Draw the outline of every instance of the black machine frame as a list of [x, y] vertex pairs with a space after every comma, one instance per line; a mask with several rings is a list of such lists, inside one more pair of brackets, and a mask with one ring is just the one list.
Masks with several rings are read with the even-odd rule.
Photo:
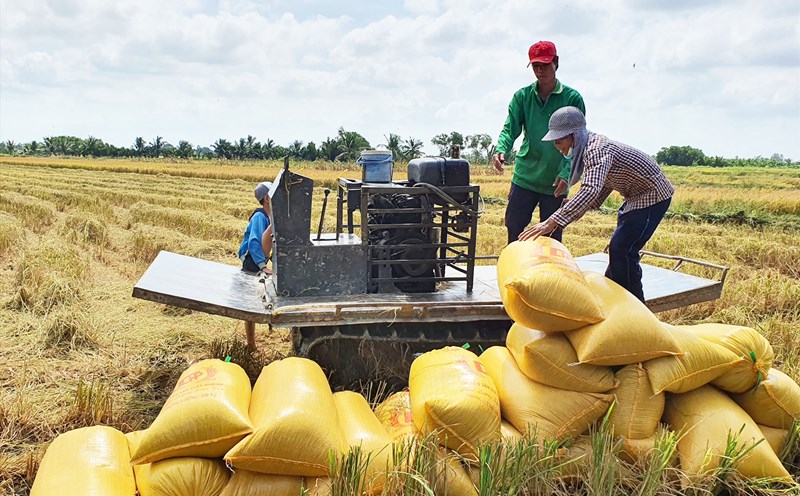
[[[412, 184], [408, 181], [393, 181], [389, 183], [364, 183], [358, 180], [340, 178], [338, 182], [336, 236], [345, 233], [354, 235], [357, 231], [363, 245], [367, 245], [369, 250], [368, 287], [377, 287], [377, 292], [393, 292], [398, 279], [392, 275], [391, 266], [399, 264], [432, 264], [435, 268], [432, 276], [415, 277], [414, 281], [431, 281], [435, 284], [446, 282], [465, 282], [467, 292], [472, 292], [474, 282], [479, 212], [479, 186], [475, 185], [438, 187], [425, 183]], [[370, 240], [376, 233], [387, 229], [417, 231], [422, 230], [435, 234], [430, 242], [399, 243], [387, 245], [371, 244]], [[426, 196], [426, 201], [420, 201], [420, 207], [382, 208], [375, 207], [374, 197], [398, 194], [421, 198]], [[419, 222], [379, 223], [371, 221], [375, 216], [419, 214]], [[422, 250], [436, 255], [429, 258], [395, 258], [392, 253], [403, 253], [404, 249]], [[360, 221], [356, 222], [353, 215], [357, 209], [360, 213]]]

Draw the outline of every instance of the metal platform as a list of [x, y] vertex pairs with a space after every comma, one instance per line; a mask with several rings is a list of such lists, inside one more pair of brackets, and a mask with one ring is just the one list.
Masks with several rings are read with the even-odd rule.
[[[152, 263], [133, 289], [133, 297], [246, 321], [285, 327], [313, 327], [395, 322], [457, 322], [509, 320], [500, 300], [495, 266], [475, 266], [474, 290], [468, 294], [463, 282], [440, 283], [438, 292], [415, 294], [364, 294], [344, 296], [285, 297], [276, 295], [269, 277], [251, 275], [241, 271], [238, 267], [162, 251]], [[674, 260], [676, 266], [671, 270], [643, 263], [643, 285], [648, 307], [656, 313], [719, 298], [728, 268], [686, 258], [643, 252], [643, 254]], [[608, 256], [602, 252], [575, 258], [581, 269], [604, 273]], [[680, 272], [684, 264], [696, 264], [713, 269], [720, 274], [717, 279], [707, 279]]]

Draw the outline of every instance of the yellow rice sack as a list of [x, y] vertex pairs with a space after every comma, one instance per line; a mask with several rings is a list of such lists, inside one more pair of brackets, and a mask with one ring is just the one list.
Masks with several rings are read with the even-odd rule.
[[764, 437], [766, 442], [767, 442], [776, 454], [780, 456], [780, 454], [788, 437], [789, 433], [789, 429], [780, 429], [758, 424], [758, 426]]
[[75, 495], [86, 496], [134, 496], [136, 492], [133, 470], [130, 464], [130, 456], [127, 439], [124, 434], [114, 428], [103, 426], [94, 426], [73, 430], [59, 435], [49, 446], [41, 462], [30, 493], [31, 496]]
[[586, 364], [579, 364], [577, 355], [567, 337], [562, 333], [546, 333], [525, 327], [515, 322], [511, 327], [507, 336], [506, 345], [524, 374], [537, 382], [562, 389], [586, 392], [608, 392], [615, 384], [613, 371], [608, 367]]
[[609, 423], [613, 427], [615, 435], [631, 439], [643, 439], [652, 437], [656, 431], [663, 413], [665, 398], [663, 393], [653, 394], [651, 384], [647, 374], [641, 364], [633, 364], [624, 367], [615, 373], [619, 385], [609, 393], [616, 397], [616, 403], [609, 416]]
[[523, 437], [519, 430], [514, 427], [511, 423], [504, 419], [501, 419], [501, 438], [504, 442], [509, 443], [513, 443], [521, 441]]
[[436, 478], [433, 489], [436, 496], [478, 496], [478, 492], [467, 470], [456, 455], [450, 453], [444, 448], [437, 449], [436, 474]]
[[311, 477], [307, 478], [296, 476], [265, 474], [244, 470], [237, 470], [231, 477], [229, 483], [218, 496], [297, 496], [303, 494], [310, 496], [326, 496], [330, 494], [329, 480], [325, 478], [321, 479]]
[[417, 428], [423, 434], [437, 433], [440, 443], [471, 459], [476, 459], [479, 445], [500, 440], [500, 404], [494, 384], [476, 355], [455, 345], [423, 353], [412, 362], [408, 381], [411, 403], [411, 415]]
[[139, 496], [162, 496], [181, 495], [204, 496], [218, 496], [226, 486], [230, 477], [230, 472], [220, 459], [211, 459], [188, 457], [182, 457], [163, 460], [149, 464], [134, 465], [134, 469]]
[[681, 354], [680, 347], [670, 333], [666, 331], [654, 314], [640, 301], [621, 286], [600, 274], [588, 272], [584, 273], [589, 286], [600, 302], [606, 320], [597, 324], [589, 325], [567, 333], [581, 363], [610, 366], [626, 365], [641, 362], [662, 356]]
[[732, 397], [757, 423], [776, 428], [789, 429], [794, 419], [800, 419], [800, 386], [791, 378], [779, 370], [773, 368], [765, 379], [753, 390], [748, 392], [732, 395]]
[[555, 438], [559, 440], [577, 436], [588, 430], [592, 423], [606, 413], [614, 397], [608, 394], [575, 392], [554, 388], [531, 380], [521, 372], [508, 349], [504, 347], [494, 346], [485, 351], [480, 358], [489, 374], [495, 382], [500, 399], [502, 416], [524, 435], [529, 436], [535, 435], [537, 439]]
[[253, 389], [253, 396], [249, 413], [255, 427], [254, 432], [236, 445], [225, 456], [225, 460], [235, 468], [282, 475], [311, 476], [328, 476], [328, 453], [332, 452], [338, 455], [345, 449], [333, 396], [325, 375], [319, 365], [309, 359], [291, 357], [273, 362], [264, 367]]
[[584, 479], [588, 476], [593, 460], [593, 449], [590, 435], [581, 435], [568, 442], [565, 447], [560, 448], [556, 456], [556, 460], [557, 466], [555, 474], [556, 478], [567, 481], [575, 481]]
[[533, 241], [514, 241], [501, 251], [497, 266], [500, 295], [506, 311], [512, 320], [530, 328], [548, 332], [560, 332], [574, 329], [603, 320], [604, 315], [596, 299], [567, 248], [557, 241], [547, 237], [540, 237]]
[[655, 447], [658, 434], [654, 434], [646, 438], [635, 439], [624, 437], [622, 439], [622, 448], [618, 456], [629, 463], [641, 463], [646, 461], [648, 455]]
[[774, 360], [774, 352], [768, 340], [757, 331], [749, 327], [714, 323], [707, 323], [681, 327], [699, 337], [724, 347], [742, 359], [742, 361], [713, 381], [712, 384], [720, 389], [733, 393], [743, 393], [753, 388], [762, 379], [767, 377]]
[[211, 458], [220, 457], [253, 429], [247, 412], [250, 402], [250, 381], [241, 366], [215, 359], [209, 359], [194, 363], [182, 373], [175, 387], [151, 426], [143, 434], [138, 447], [132, 456], [133, 464], [143, 464], [176, 457], [194, 457]]
[[[667, 398], [664, 419], [672, 429], [684, 433], [678, 442], [678, 447], [681, 469], [690, 481], [696, 477], [719, 467], [721, 457], [725, 452], [729, 434], [738, 435], [738, 446], [742, 447], [746, 442], [748, 447], [761, 440], [763, 436], [756, 424], [729, 396], [709, 385], [681, 394], [670, 394]], [[768, 444], [760, 442], [748, 453], [734, 469], [745, 478], [773, 477], [791, 481], [791, 477]]]
[[375, 408], [375, 412], [376, 416], [384, 427], [392, 439], [398, 441], [404, 438], [415, 437], [418, 435], [418, 431], [414, 424], [410, 404], [410, 396], [408, 391], [401, 391], [391, 395]]
[[417, 429], [424, 434], [436, 432], [440, 442], [466, 457], [476, 459], [480, 444], [497, 441], [500, 437], [500, 403], [495, 385], [476, 355], [460, 347], [446, 347], [420, 355], [413, 361], [410, 371], [409, 387], [412, 416]]
[[[178, 457], [159, 461], [154, 463], [134, 465], [133, 467], [139, 496], [164, 496], [183, 495], [204, 496], [218, 496], [222, 490], [227, 484], [230, 477], [230, 472], [220, 460], [191, 457]], [[146, 431], [135, 431], [124, 435], [128, 439], [130, 451], [134, 453]]]
[[341, 429], [344, 438], [351, 448], [360, 448], [364, 462], [369, 456], [369, 462], [365, 476], [365, 483], [368, 494], [378, 494], [382, 491], [386, 481], [386, 474], [390, 467], [391, 448], [392, 440], [386, 430], [361, 394], [350, 391], [343, 391], [333, 394]]
[[727, 371], [741, 363], [743, 359], [732, 352], [723, 347], [698, 337], [692, 333], [678, 327], [667, 324], [661, 324], [675, 339], [685, 354], [678, 356], [670, 356], [653, 359], [644, 363], [655, 394], [665, 391], [675, 393], [684, 393], [700, 387], [709, 383]]

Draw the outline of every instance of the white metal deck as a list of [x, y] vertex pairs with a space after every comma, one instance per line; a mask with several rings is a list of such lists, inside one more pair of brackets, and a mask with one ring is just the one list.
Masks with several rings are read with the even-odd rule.
[[[467, 294], [464, 283], [443, 283], [438, 292], [415, 294], [365, 294], [328, 297], [284, 297], [276, 295], [270, 279], [244, 273], [238, 267], [162, 251], [133, 288], [133, 297], [247, 321], [290, 327], [360, 324], [391, 322], [509, 320], [500, 299], [495, 266], [476, 266], [473, 292]], [[646, 304], [655, 312], [672, 309], [720, 298], [727, 268], [678, 257], [667, 257], [677, 260], [676, 271], [643, 264], [643, 282]], [[677, 271], [684, 261], [710, 266], [722, 270], [720, 280], [702, 278]], [[581, 269], [604, 273], [608, 256], [602, 252], [575, 258]]]

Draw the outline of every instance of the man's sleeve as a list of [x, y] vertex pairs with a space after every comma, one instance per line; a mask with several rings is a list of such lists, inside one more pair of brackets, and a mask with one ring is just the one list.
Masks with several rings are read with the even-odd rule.
[[576, 92], [575, 96], [575, 100], [573, 104], [575, 106], [580, 109], [584, 116], [586, 115], [586, 111], [584, 101], [582, 97], [579, 93]]
[[579, 219], [590, 209], [598, 208], [611, 193], [612, 189], [605, 186], [605, 182], [612, 163], [612, 155], [594, 150], [587, 150], [584, 158], [586, 162], [585, 176], [580, 188], [574, 198], [569, 201], [550, 217], [560, 226], [563, 227]]
[[266, 262], [266, 258], [262, 247], [261, 240], [263, 234], [267, 228], [269, 223], [268, 219], [263, 215], [255, 214], [251, 221], [253, 225], [250, 231], [250, 236], [248, 242], [248, 250], [255, 263], [262, 269]]
[[496, 153], [506, 154], [513, 149], [514, 142], [518, 138], [522, 131], [522, 126], [524, 122], [522, 104], [522, 98], [520, 92], [513, 96], [508, 108], [508, 115], [503, 128], [500, 133], [497, 144]]

